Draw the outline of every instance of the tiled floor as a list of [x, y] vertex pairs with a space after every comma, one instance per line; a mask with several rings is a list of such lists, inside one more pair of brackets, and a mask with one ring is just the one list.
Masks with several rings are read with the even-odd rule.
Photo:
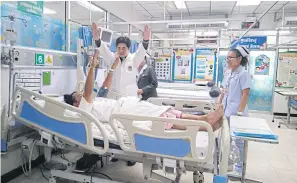
[[[254, 117], [259, 117], [267, 119], [273, 131], [278, 134], [280, 143], [276, 145], [257, 143], [249, 143], [249, 147], [247, 171], [247, 176], [256, 179], [264, 181], [264, 183], [297, 183], [297, 130], [284, 127], [280, 129], [277, 128], [278, 120], [274, 123], [271, 122], [272, 117], [270, 115], [256, 114], [250, 114]], [[133, 167], [127, 167], [124, 162], [116, 162], [102, 169], [97, 170], [108, 175], [114, 180], [129, 183], [144, 183], [142, 175], [142, 164], [138, 164]], [[9, 183], [43, 183], [47, 182], [42, 176], [39, 169], [34, 169], [32, 177], [30, 179], [22, 175]], [[181, 183], [193, 183], [192, 173], [188, 172], [187, 174], [182, 176]], [[205, 183], [212, 183], [212, 175], [209, 174], [205, 174]], [[44, 172], [47, 177], [49, 172]], [[68, 181], [60, 181], [64, 183]]]

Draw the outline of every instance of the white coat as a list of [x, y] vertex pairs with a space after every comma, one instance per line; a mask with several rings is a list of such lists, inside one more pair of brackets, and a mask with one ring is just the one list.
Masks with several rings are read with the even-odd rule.
[[[125, 96], [129, 96], [129, 94], [127, 93], [132, 93], [127, 91], [128, 89], [134, 88], [135, 96], [137, 95], [137, 85], [135, 79], [136, 81], [137, 68], [144, 59], [146, 52], [142, 44], [139, 44], [139, 46], [137, 50], [134, 54], [129, 53], [125, 60], [124, 60], [118, 64], [117, 68], [115, 69], [112, 81], [111, 90], [115, 92], [119, 93]], [[107, 46], [103, 43], [101, 43], [99, 50], [104, 62], [110, 67], [111, 67], [115, 60], [115, 54], [111, 52]]]

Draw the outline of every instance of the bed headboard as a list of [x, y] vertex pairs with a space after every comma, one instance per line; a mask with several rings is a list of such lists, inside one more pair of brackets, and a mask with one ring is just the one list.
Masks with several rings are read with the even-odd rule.
[[[99, 154], [105, 154], [109, 147], [109, 143], [107, 134], [106, 134], [104, 126], [95, 118], [90, 114], [82, 110], [67, 104], [31, 91], [25, 89], [21, 87], [16, 87], [16, 89], [13, 101], [12, 112], [12, 116], [16, 118], [20, 122], [26, 125], [35, 129], [45, 131], [71, 143], [78, 145], [86, 149]], [[103, 137], [104, 143], [104, 148], [95, 147], [93, 138], [92, 129], [92, 122], [96, 125], [101, 132]], [[34, 101], [33, 98], [38, 98], [38, 101], [42, 101], [43, 106]], [[75, 115], [65, 115], [67, 110], [67, 114], [71, 113]]]

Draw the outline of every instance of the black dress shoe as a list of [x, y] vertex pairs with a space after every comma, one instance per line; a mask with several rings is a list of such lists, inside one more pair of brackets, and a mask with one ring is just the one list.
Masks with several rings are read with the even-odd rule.
[[119, 160], [114, 158], [113, 158], [109, 161], [113, 162], [117, 162]]
[[137, 163], [132, 161], [127, 161], [127, 166], [133, 166]]

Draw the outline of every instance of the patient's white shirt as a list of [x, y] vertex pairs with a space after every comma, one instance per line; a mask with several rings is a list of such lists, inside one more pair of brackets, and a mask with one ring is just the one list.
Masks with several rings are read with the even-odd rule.
[[101, 122], [108, 122], [112, 114], [117, 113], [136, 115], [155, 117], [159, 117], [160, 116], [171, 108], [170, 106], [158, 106], [145, 101], [140, 101], [140, 99], [135, 97], [123, 97], [118, 100], [103, 98], [99, 97], [94, 100], [93, 103], [88, 103], [83, 97], [81, 100], [79, 108], [86, 111], [90, 113], [95, 117]]

